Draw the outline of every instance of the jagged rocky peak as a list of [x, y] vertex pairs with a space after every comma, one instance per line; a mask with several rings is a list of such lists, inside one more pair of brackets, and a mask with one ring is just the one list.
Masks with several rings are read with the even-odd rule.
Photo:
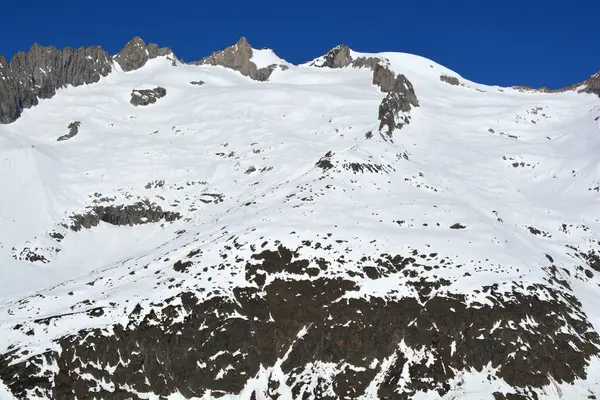
[[237, 43], [220, 51], [213, 52], [210, 56], [204, 58], [198, 61], [191, 62], [192, 65], [206, 65], [221, 66], [238, 71], [243, 75], [249, 77], [254, 80], [261, 81], [266, 81], [278, 65], [273, 64], [260, 68], [252, 61], [253, 55], [253, 49], [245, 37], [241, 37]]
[[8, 61], [4, 56], [0, 55], [0, 123], [5, 124], [13, 121], [18, 118], [16, 93], [14, 89], [14, 79], [12, 75]]
[[582, 92], [597, 94], [600, 98], [600, 71], [593, 75], [584, 82], [585, 87]]
[[175, 64], [175, 57], [172, 51], [169, 47], [164, 47], [160, 48], [157, 44], [153, 43], [146, 45], [145, 41], [140, 37], [136, 36], [128, 42], [122, 50], [114, 57], [114, 61], [118, 63], [122, 70], [126, 72], [136, 70], [145, 65], [148, 60], [164, 56], [172, 56], [174, 66]]
[[346, 45], [338, 45], [326, 53], [321, 59], [315, 60], [312, 64], [313, 66], [333, 68], [342, 68], [347, 66], [351, 64], [352, 58], [350, 52], [350, 48]]
[[8, 64], [4, 56], [0, 61], [0, 73], [2, 77], [0, 81], [0, 123], [10, 123], [17, 119], [21, 114], [23, 110], [37, 104], [39, 98], [45, 99], [53, 97], [57, 89], [70, 85], [76, 86], [97, 82], [112, 71], [112, 60], [108, 53], [98, 46], [74, 48], [68, 47], [62, 50], [52, 46], [42, 46], [35, 43], [27, 53], [23, 52], [16, 53]]
[[335, 47], [330, 50], [323, 56], [316, 59], [310, 63], [310, 66], [325, 68], [342, 68], [350, 66], [356, 68], [369, 68], [374, 69], [376, 65], [382, 62], [383, 60], [377, 57], [352, 57], [352, 50], [346, 45], [342, 44]]

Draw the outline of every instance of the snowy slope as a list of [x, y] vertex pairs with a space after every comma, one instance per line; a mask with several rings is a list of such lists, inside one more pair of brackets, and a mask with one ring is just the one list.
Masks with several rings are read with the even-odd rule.
[[[96, 84], [63, 89], [9, 125], [0, 126], [0, 181], [5, 193], [0, 199], [0, 355], [0, 397], [48, 398], [92, 392], [114, 398], [209, 398], [227, 393], [228, 398], [305, 398], [351, 398], [492, 399], [510, 393], [546, 399], [581, 399], [600, 394], [600, 301], [598, 296], [600, 236], [598, 209], [600, 177], [600, 99], [592, 94], [528, 92], [476, 84], [429, 60], [401, 53], [364, 54], [352, 52], [353, 56], [387, 59], [391, 70], [405, 75], [414, 87], [420, 106], [411, 110], [411, 122], [389, 138], [378, 133], [378, 107], [385, 94], [372, 84], [369, 68], [315, 68], [307, 64], [274, 71], [268, 82], [256, 82], [227, 68], [176, 64], [160, 56], [133, 72], [115, 71]], [[73, 231], [71, 216], [85, 214], [91, 206], [128, 205], [146, 200], [182, 218], [131, 226], [100, 225]], [[167, 95], [144, 108], [130, 105], [131, 91], [164, 87]], [[260, 68], [281, 61], [271, 50], [253, 50], [253, 62]], [[80, 121], [79, 134], [65, 141], [58, 141], [72, 121]], [[441, 74], [459, 78], [462, 85], [455, 86], [440, 80]], [[45, 373], [51, 377], [29, 385], [26, 378]]]

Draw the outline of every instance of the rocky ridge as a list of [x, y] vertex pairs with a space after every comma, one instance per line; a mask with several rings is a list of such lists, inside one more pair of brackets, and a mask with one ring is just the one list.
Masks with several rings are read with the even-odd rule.
[[[139, 74], [121, 74], [124, 81], [103, 91], [93, 102], [121, 93], [125, 100], [100, 119], [95, 108], [79, 107], [77, 116], [42, 115], [58, 133], [70, 121], [68, 137], [78, 132], [80, 118], [86, 131], [79, 139], [100, 140], [99, 151], [77, 139], [67, 144], [52, 143], [39, 152], [28, 145], [2, 151], [2, 159], [21, 153], [33, 158], [36, 174], [52, 155], [73, 169], [58, 169], [56, 176], [75, 176], [69, 185], [57, 184], [58, 195], [47, 186], [27, 197], [49, 203], [102, 185], [87, 208], [66, 211], [64, 223], [22, 249], [12, 240], [5, 220], [0, 220], [2, 243], [24, 267], [52, 262], [53, 272], [70, 265], [49, 253], [77, 251], [77, 269], [101, 259], [103, 263], [36, 292], [25, 292], [0, 304], [4, 345], [0, 354], [0, 398], [3, 384], [15, 398], [182, 398], [295, 399], [364, 399], [459, 398], [475, 393], [489, 399], [597, 398], [600, 393], [597, 370], [600, 352], [597, 317], [580, 290], [597, 291], [600, 268], [598, 226], [593, 207], [595, 194], [587, 191], [590, 176], [576, 177], [575, 167], [557, 170], [561, 156], [584, 159], [588, 171], [597, 154], [560, 152], [552, 139], [570, 133], [547, 117], [585, 114], [561, 146], [594, 143], [597, 132], [588, 112], [595, 96], [530, 96], [512, 92], [525, 104], [512, 104], [500, 93], [477, 94], [527, 117], [507, 126], [489, 128], [496, 113], [472, 107], [472, 91], [441, 84], [437, 70], [429, 82], [382, 57], [354, 57], [348, 48], [340, 45], [314, 64], [326, 68], [369, 68], [381, 98], [367, 81], [367, 71], [338, 71], [349, 80], [336, 86], [327, 81], [332, 71], [293, 71], [325, 80], [322, 90], [304, 98], [302, 84], [273, 94], [270, 86], [243, 82], [219, 99], [214, 77], [245, 81], [235, 74], [213, 68], [202, 69], [207, 86], [195, 87], [198, 67], [158, 65], [165, 77], [156, 78], [144, 101], [168, 87], [171, 98], [188, 88], [191, 95], [179, 97], [181, 109], [155, 112], [128, 106], [126, 94], [138, 85]], [[555, 224], [554, 217], [579, 219], [562, 201], [544, 203], [543, 189], [555, 181], [586, 189], [569, 198], [593, 206], [581, 212], [589, 225]], [[523, 160], [494, 150], [519, 152], [519, 137], [542, 139], [529, 147], [555, 158], [533, 160], [543, 172], [530, 180]], [[113, 262], [109, 254], [89, 255], [93, 246], [104, 250], [102, 231], [114, 236], [128, 250]], [[144, 229], [163, 239], [149, 250], [128, 234]], [[429, 133], [415, 123], [391, 141], [388, 134], [409, 124], [413, 107], [422, 107], [414, 122], [432, 122]], [[501, 200], [493, 208], [479, 196], [489, 181]], [[453, 99], [452, 113], [439, 112], [439, 99]], [[18, 169], [0, 175], [14, 175], [32, 164], [14, 157]], [[18, 126], [35, 138], [36, 125], [24, 120]], [[534, 207], [521, 210], [512, 203], [536, 206], [551, 216], [540, 218]], [[372, 108], [385, 96], [379, 107], [379, 137], [372, 134], [378, 127]], [[111, 124], [128, 126], [114, 129], [117, 145], [109, 148]], [[578, 397], [560, 393], [572, 386], [584, 388]], [[484, 175], [514, 161], [507, 174]], [[536, 203], [519, 202], [533, 186]], [[219, 59], [238, 69], [235, 54]], [[209, 106], [201, 121], [195, 120], [197, 108]], [[487, 386], [483, 389], [465, 379], [473, 375]], [[246, 118], [230, 122], [231, 108]], [[193, 182], [175, 175], [187, 171], [195, 178]], [[85, 100], [67, 91], [72, 104]], [[323, 222], [306, 230], [308, 218]], [[223, 181], [235, 182], [220, 196]], [[294, 123], [315, 119], [314, 127]], [[511, 177], [508, 190], [501, 185], [505, 176]], [[216, 178], [212, 165], [225, 169]], [[110, 169], [111, 152], [119, 167]], [[160, 162], [171, 154], [176, 163]], [[287, 139], [294, 136], [307, 140], [296, 143]], [[347, 97], [338, 95], [353, 84]], [[179, 77], [181, 86], [168, 86]], [[454, 136], [460, 144], [448, 146]], [[123, 175], [137, 176], [123, 182]]]
[[[248, 77], [254, 80], [263, 82], [268, 80], [272, 72], [279, 66], [275, 64], [260, 68], [252, 61], [253, 52], [252, 48], [245, 37], [241, 37], [237, 43], [221, 51], [212, 52], [213, 54], [198, 61], [189, 62], [193, 65], [204, 65], [221, 66], [238, 71], [243, 75]], [[283, 66], [284, 69], [288, 67]]]
[[409, 113], [412, 107], [418, 107], [419, 103], [412, 85], [404, 75], [395, 73], [388, 68], [389, 61], [375, 57], [352, 57], [349, 47], [345, 45], [340, 45], [333, 48], [320, 58], [310, 63], [311, 66], [325, 68], [343, 68], [347, 67], [360, 68], [370, 68], [373, 72], [372, 81], [374, 85], [379, 86], [382, 92], [387, 93], [379, 107], [379, 132], [385, 132], [389, 137], [395, 129], [400, 129], [411, 121]]
[[27, 53], [23, 52], [16, 53], [8, 63], [5, 57], [0, 55], [0, 123], [6, 124], [14, 121], [19, 118], [24, 109], [37, 105], [39, 100], [52, 98], [58, 89], [71, 85], [76, 86], [95, 83], [110, 73], [113, 69], [115, 61], [125, 71], [130, 71], [141, 68], [150, 59], [163, 56], [171, 57], [175, 66], [176, 59], [172, 52], [169, 48], [160, 48], [155, 44], [147, 44], [140, 38], [135, 36], [114, 58], [98, 46], [74, 49], [70, 47], [60, 50], [53, 46], [42, 46], [35, 43]]

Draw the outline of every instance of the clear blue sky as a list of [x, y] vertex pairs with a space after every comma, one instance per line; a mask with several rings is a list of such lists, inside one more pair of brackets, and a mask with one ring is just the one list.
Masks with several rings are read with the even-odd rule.
[[139, 1], [119, 0], [88, 1], [60, 0], [4, 0], [0, 8], [3, 16], [0, 26], [0, 53], [9, 57], [19, 50], [28, 50], [33, 42], [60, 47], [100, 45], [114, 55], [133, 36], [138, 35], [147, 41], [170, 46], [178, 56], [190, 62], [232, 44], [243, 34], [255, 48], [266, 47], [274, 49], [282, 58], [295, 63], [304, 62], [317, 57], [335, 45], [343, 43], [360, 52], [399, 51], [422, 55], [450, 68], [469, 79], [488, 84], [562, 87], [585, 79], [600, 69], [600, 0], [469, 0], [351, 1], [305, 0], [297, 2], [275, 1], [197, 1], [155, 0]]

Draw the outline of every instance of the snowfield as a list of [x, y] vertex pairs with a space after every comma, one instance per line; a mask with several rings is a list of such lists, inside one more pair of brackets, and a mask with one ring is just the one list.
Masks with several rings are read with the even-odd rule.
[[[96, 84], [65, 88], [0, 129], [0, 367], [0, 398], [53, 398], [61, 384], [82, 385], [72, 399], [86, 391], [100, 398], [201, 398], [250, 399], [335, 398], [500, 399], [509, 394], [542, 399], [591, 399], [600, 396], [600, 257], [600, 157], [600, 98], [574, 91], [547, 93], [479, 85], [429, 60], [409, 54], [352, 52], [352, 57], [379, 57], [412, 83], [420, 105], [410, 111], [411, 122], [390, 136], [379, 133], [378, 108], [385, 94], [374, 84], [370, 68], [324, 68], [288, 64], [269, 50], [254, 50], [253, 62], [260, 68], [277, 63], [289, 68], [275, 70], [267, 82], [257, 82], [225, 67], [185, 65], [160, 57], [131, 73], [116, 69]], [[156, 220], [130, 226], [104, 222], [72, 229], [74, 217], [104, 207], [133, 205], [141, 202], [162, 209]], [[130, 105], [132, 90], [166, 88], [166, 96], [147, 106]], [[152, 347], [173, 340], [184, 354], [176, 356], [171, 347], [156, 357], [164, 372], [150, 372]], [[409, 330], [430, 331], [440, 335], [422, 344]], [[74, 121], [80, 121], [79, 133], [65, 141], [57, 141]], [[45, 376], [50, 383], [23, 384], [25, 376]], [[460, 86], [439, 80], [441, 75], [459, 78]], [[491, 340], [473, 358], [465, 353]], [[79, 348], [86, 345], [104, 350], [89, 354]], [[185, 357], [186, 375], [174, 366]], [[453, 317], [458, 329], [441, 327]], [[267, 314], [255, 311], [262, 300]]]

